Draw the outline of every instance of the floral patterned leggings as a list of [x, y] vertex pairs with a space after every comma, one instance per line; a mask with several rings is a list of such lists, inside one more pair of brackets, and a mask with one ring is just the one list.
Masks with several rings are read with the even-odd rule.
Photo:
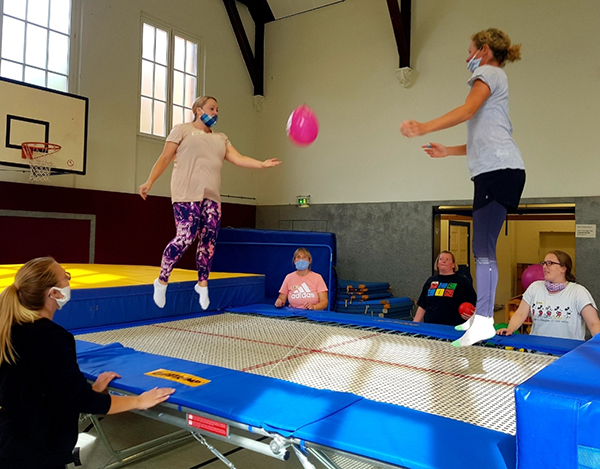
[[221, 221], [221, 209], [218, 203], [205, 198], [202, 202], [178, 202], [173, 204], [174, 215], [176, 224], [176, 236], [172, 239], [163, 252], [159, 281], [167, 282], [175, 265], [198, 236], [199, 238], [196, 256], [196, 262], [199, 281], [206, 281], [208, 278], [215, 250], [215, 245]]

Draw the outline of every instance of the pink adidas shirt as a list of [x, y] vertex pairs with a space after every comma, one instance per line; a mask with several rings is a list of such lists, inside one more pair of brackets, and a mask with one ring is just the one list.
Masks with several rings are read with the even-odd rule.
[[290, 307], [301, 308], [307, 303], [314, 305], [319, 302], [318, 294], [321, 292], [327, 292], [328, 289], [321, 275], [311, 271], [305, 276], [300, 276], [295, 271], [286, 276], [280, 289], [279, 293], [287, 295]]

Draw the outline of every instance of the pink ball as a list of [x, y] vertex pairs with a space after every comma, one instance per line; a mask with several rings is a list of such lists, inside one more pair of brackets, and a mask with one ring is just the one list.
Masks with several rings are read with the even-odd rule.
[[521, 279], [522, 285], [525, 291], [534, 281], [544, 280], [544, 275], [542, 266], [538, 264], [535, 264], [528, 267], [523, 271]]
[[301, 105], [294, 109], [287, 122], [287, 133], [290, 140], [295, 144], [299, 146], [309, 146], [317, 137], [319, 129], [318, 121], [314, 113], [311, 108], [305, 105]]

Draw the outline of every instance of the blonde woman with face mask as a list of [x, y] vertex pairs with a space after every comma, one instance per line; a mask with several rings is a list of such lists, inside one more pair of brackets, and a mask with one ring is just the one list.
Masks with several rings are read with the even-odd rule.
[[147, 181], [139, 187], [139, 194], [145, 201], [152, 186], [172, 162], [174, 166], [171, 179], [171, 195], [176, 226], [176, 235], [166, 247], [162, 257], [160, 274], [154, 282], [154, 293], [153, 298], [157, 306], [161, 308], [165, 307], [167, 286], [172, 270], [186, 250], [198, 239], [196, 262], [198, 273], [198, 282], [194, 288], [199, 297], [201, 309], [206, 310], [210, 303], [207, 282], [211, 267], [221, 219], [221, 202], [220, 195], [222, 166], [224, 159], [239, 167], [254, 169], [272, 168], [282, 163], [275, 158], [260, 161], [250, 157], [241, 155], [233, 146], [226, 135], [220, 132], [215, 132], [211, 129], [217, 122], [219, 110], [215, 97], [203, 96], [196, 99], [192, 106], [193, 121], [176, 125], [167, 137], [163, 151], [154, 165]]
[[32, 259], [20, 268], [13, 283], [0, 292], [0, 468], [15, 469], [63, 469], [74, 460], [72, 452], [77, 441], [79, 413], [110, 414], [136, 409], [146, 409], [166, 400], [175, 390], [171, 388], [157, 388], [137, 396], [116, 396], [103, 393], [111, 381], [121, 376], [114, 372], [101, 373], [93, 386], [89, 384], [77, 365], [74, 336], [52, 321], [56, 311], [66, 305], [70, 298], [70, 274], [51, 257]]

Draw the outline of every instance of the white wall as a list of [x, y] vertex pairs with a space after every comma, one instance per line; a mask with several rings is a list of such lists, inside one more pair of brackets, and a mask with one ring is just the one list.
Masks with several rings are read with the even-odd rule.
[[[421, 0], [413, 2], [412, 65], [418, 76], [413, 86], [406, 90], [397, 81], [398, 54], [385, 0], [350, 0], [266, 25], [265, 104], [262, 113], [254, 110], [252, 84], [221, 0], [76, 0], [81, 4], [82, 24], [79, 93], [90, 98], [88, 175], [54, 177], [49, 184], [133, 193], [144, 180], [162, 148], [163, 140], [138, 136], [141, 15], [146, 14], [201, 39], [206, 62], [205, 91], [219, 99], [220, 118], [217, 130], [227, 133], [239, 152], [260, 158], [280, 157], [285, 164], [270, 171], [249, 171], [225, 164], [222, 193], [258, 198], [259, 205], [291, 204], [297, 194], [311, 194], [313, 203], [448, 200], [470, 200], [472, 193], [465, 158], [429, 159], [419, 147], [430, 138], [405, 139], [398, 133], [399, 122], [409, 118], [424, 120], [431, 119], [462, 103], [468, 91], [465, 63], [470, 33], [495, 25], [507, 31], [515, 42], [523, 42], [523, 61], [506, 65], [511, 87], [511, 114], [515, 130], [514, 136], [523, 153], [529, 175], [524, 197], [597, 196], [600, 167], [595, 141], [600, 122], [600, 2], [596, 0], [507, 0], [499, 3], [470, 0]], [[285, 126], [290, 112], [303, 102], [314, 108], [322, 125], [317, 141], [308, 148], [296, 148], [286, 139]], [[465, 141], [465, 125], [432, 135], [430, 139], [456, 145]], [[168, 173], [153, 187], [153, 194], [169, 195]], [[0, 171], [0, 180], [26, 181], [27, 175]], [[240, 8], [247, 29], [252, 30], [246, 9]]]
[[[483, 2], [471, 0], [421, 0], [413, 2], [412, 65], [419, 75], [411, 89], [402, 88], [395, 76], [398, 60], [390, 18], [385, 1], [349, 0], [339, 4], [269, 24], [266, 33], [265, 109], [260, 117], [260, 153], [265, 157], [280, 157], [285, 161], [276, 178], [261, 173], [259, 204], [290, 204], [297, 194], [311, 194], [313, 203], [326, 203], [470, 199], [473, 194], [464, 158], [429, 159], [419, 147], [430, 139], [453, 145], [466, 142], [466, 125], [411, 140], [399, 136], [398, 125], [404, 119], [430, 120], [463, 103], [468, 92], [465, 62], [471, 33], [491, 26], [505, 30], [516, 43], [523, 43], [523, 61], [505, 66], [509, 77], [514, 137], [523, 152], [528, 174], [524, 197], [573, 196], [597, 195], [600, 160], [596, 154], [595, 138], [600, 124], [600, 27], [600, 2], [596, 0], [508, 0], [501, 2]], [[295, 148], [287, 141], [283, 128], [291, 110], [304, 102], [314, 109], [320, 120], [320, 136], [310, 148]]]

